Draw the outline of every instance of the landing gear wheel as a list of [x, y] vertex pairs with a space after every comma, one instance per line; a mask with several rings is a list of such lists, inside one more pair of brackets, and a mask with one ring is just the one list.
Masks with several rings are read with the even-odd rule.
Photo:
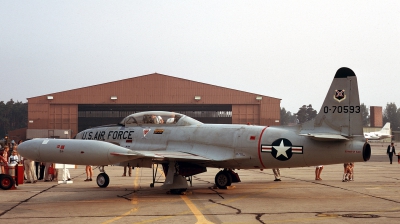
[[105, 173], [101, 173], [97, 176], [96, 181], [98, 186], [102, 188], [104, 188], [108, 186], [109, 184], [109, 176]]
[[150, 187], [153, 188], [154, 188], [154, 183], [150, 183]]
[[0, 177], [0, 188], [4, 190], [8, 190], [8, 189], [12, 188], [12, 187], [15, 183], [14, 179], [9, 175], [5, 174], [2, 174]]
[[222, 189], [226, 189], [226, 187], [231, 185], [232, 181], [232, 177], [230, 173], [226, 171], [221, 171], [219, 172], [218, 172], [215, 178], [215, 183], [218, 188]]

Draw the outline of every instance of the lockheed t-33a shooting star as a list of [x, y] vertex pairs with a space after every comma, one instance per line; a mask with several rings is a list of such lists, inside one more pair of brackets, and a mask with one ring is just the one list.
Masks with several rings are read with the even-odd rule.
[[[40, 138], [27, 141], [18, 146], [18, 150], [22, 156], [36, 161], [84, 165], [98, 165], [103, 166], [117, 163], [121, 165], [129, 164], [136, 167], [154, 167], [153, 165], [162, 165], [166, 177], [162, 187], [175, 192], [180, 192], [186, 190], [188, 186], [186, 178], [206, 171], [207, 167], [221, 168], [215, 177], [215, 185], [220, 188], [225, 188], [235, 182], [240, 182], [239, 174], [234, 171], [238, 169], [261, 169], [299, 167], [365, 161], [369, 160], [371, 153], [370, 145], [365, 140], [363, 133], [361, 112], [356, 74], [351, 69], [342, 67], [338, 70], [329, 89], [324, 102], [316, 118], [305, 123], [289, 127], [278, 126], [272, 127], [234, 124], [205, 124], [185, 115], [172, 112], [153, 111], [136, 113], [126, 117], [118, 124], [91, 128], [78, 133], [74, 139], [46, 139]], [[96, 180], [99, 187], [107, 187], [109, 183], [109, 177], [102, 168]], [[155, 177], [153, 171], [153, 188]]]

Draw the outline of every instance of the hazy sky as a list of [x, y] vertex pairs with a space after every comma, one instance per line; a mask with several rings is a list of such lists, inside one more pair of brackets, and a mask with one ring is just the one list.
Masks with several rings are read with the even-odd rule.
[[400, 108], [400, 1], [320, 1], [176, 1], [27, 1], [1, 0], [0, 5], [0, 73], [1, 77], [0, 102], [10, 100], [26, 102], [28, 98], [157, 72], [163, 74], [282, 99], [281, 106], [294, 113], [304, 104], [312, 104], [315, 110], [319, 110], [336, 71], [339, 67], [350, 67], [358, 77], [361, 102], [369, 106], [385, 106], [389, 102], [394, 102]]

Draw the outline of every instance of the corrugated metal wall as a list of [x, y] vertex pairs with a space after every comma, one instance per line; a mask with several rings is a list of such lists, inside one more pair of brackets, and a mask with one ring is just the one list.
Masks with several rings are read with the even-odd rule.
[[232, 123], [237, 124], [259, 124], [260, 122], [260, 105], [232, 105]]
[[[78, 105], [57, 105], [51, 104], [50, 107], [49, 119], [49, 123], [48, 127], [51, 129], [68, 129], [77, 130], [78, 109]], [[75, 134], [77, 133], [76, 131]]]

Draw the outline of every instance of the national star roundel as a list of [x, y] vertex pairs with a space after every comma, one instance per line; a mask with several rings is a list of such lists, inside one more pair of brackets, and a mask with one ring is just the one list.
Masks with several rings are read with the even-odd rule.
[[270, 145], [261, 145], [261, 152], [271, 153], [272, 156], [276, 159], [281, 161], [285, 161], [289, 160], [292, 156], [294, 154], [303, 154], [303, 146], [293, 146], [291, 142], [287, 139], [283, 138], [281, 138], [276, 140]]

